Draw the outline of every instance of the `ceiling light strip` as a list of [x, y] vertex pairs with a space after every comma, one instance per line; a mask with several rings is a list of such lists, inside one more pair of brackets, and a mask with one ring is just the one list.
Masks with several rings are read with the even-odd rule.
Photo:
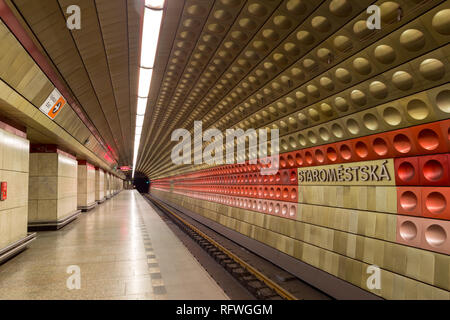
[[139, 75], [139, 82], [137, 108], [135, 138], [134, 142], [133, 165], [132, 178], [134, 178], [137, 158], [139, 149], [143, 125], [146, 111], [153, 72], [162, 19], [163, 14], [164, 0], [146, 0], [145, 3], [143, 29], [141, 48], [141, 57]]

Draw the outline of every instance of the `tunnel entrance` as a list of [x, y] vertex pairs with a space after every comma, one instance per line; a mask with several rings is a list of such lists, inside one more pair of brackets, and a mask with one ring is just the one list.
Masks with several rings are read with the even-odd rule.
[[150, 181], [147, 176], [141, 173], [136, 172], [135, 175], [133, 182], [134, 185], [139, 193], [148, 193], [149, 191], [150, 185]]

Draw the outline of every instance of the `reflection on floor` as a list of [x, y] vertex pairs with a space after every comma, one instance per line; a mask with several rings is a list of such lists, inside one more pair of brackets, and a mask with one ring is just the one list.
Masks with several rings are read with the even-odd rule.
[[[28, 250], [11, 260], [0, 266], [0, 299], [225, 299], [229, 299], [223, 291], [187, 250], [137, 191], [125, 191], [90, 212], [84, 214], [77, 220], [60, 231], [40, 232], [37, 239]], [[81, 288], [70, 290], [67, 284], [76, 285], [78, 273], [68, 274], [69, 266], [79, 266]]]

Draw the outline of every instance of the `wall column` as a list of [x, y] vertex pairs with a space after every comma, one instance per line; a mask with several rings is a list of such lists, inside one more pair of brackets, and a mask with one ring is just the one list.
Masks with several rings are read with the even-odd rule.
[[100, 168], [96, 167], [95, 178], [95, 199], [98, 203], [102, 203], [105, 201], [104, 184], [104, 171]]
[[110, 199], [111, 198], [110, 187], [109, 188], [110, 180], [109, 173], [107, 172], [105, 172], [104, 177], [104, 190], [106, 199]]
[[84, 212], [88, 211], [94, 208], [98, 204], [95, 200], [95, 167], [91, 164], [84, 160], [78, 160], [78, 208]]
[[0, 181], [7, 183], [7, 192], [6, 199], [0, 202], [0, 263], [10, 258], [19, 252], [25, 249], [27, 244], [35, 239], [35, 234], [27, 234], [28, 206], [29, 142], [26, 138], [25, 133], [10, 126], [0, 121]]
[[30, 151], [30, 173], [29, 196], [28, 225], [30, 230], [56, 230], [63, 227], [77, 218], [80, 212], [77, 208], [77, 162], [75, 157], [58, 149], [57, 145], [32, 145]]

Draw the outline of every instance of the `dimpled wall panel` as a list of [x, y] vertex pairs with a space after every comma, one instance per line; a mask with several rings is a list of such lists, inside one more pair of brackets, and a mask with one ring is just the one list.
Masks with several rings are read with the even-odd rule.
[[[248, 147], [242, 163], [219, 165], [206, 164], [185, 166], [152, 163], [151, 160], [169, 153], [174, 144], [156, 143], [153, 158], [149, 150], [148, 162], [139, 168], [151, 178], [150, 194], [214, 221], [385, 299], [450, 299], [450, 50], [450, 3], [446, 1], [279, 1], [278, 9], [272, 8], [267, 0], [246, 5], [241, 14], [255, 15], [255, 21], [238, 19], [238, 23], [259, 26], [259, 19], [266, 14], [271, 17], [254, 36], [230, 27], [229, 34], [235, 40], [227, 42], [228, 50], [220, 50], [203, 82], [195, 82], [193, 95], [183, 107], [198, 106], [187, 118], [174, 118], [174, 124], [190, 129], [194, 119], [203, 119], [203, 130], [213, 127], [224, 131], [229, 128], [247, 130], [253, 128], [280, 129], [278, 171], [271, 175], [262, 175], [260, 170], [268, 166], [262, 161], [250, 161], [258, 152]], [[365, 8], [372, 3], [381, 7], [382, 29], [376, 31], [367, 29]], [[381, 288], [371, 288], [367, 282], [371, 264], [381, 269]], [[233, 60], [247, 39], [252, 39], [240, 58]], [[222, 78], [216, 73], [217, 68], [224, 72]], [[159, 104], [164, 106], [164, 94]]]

